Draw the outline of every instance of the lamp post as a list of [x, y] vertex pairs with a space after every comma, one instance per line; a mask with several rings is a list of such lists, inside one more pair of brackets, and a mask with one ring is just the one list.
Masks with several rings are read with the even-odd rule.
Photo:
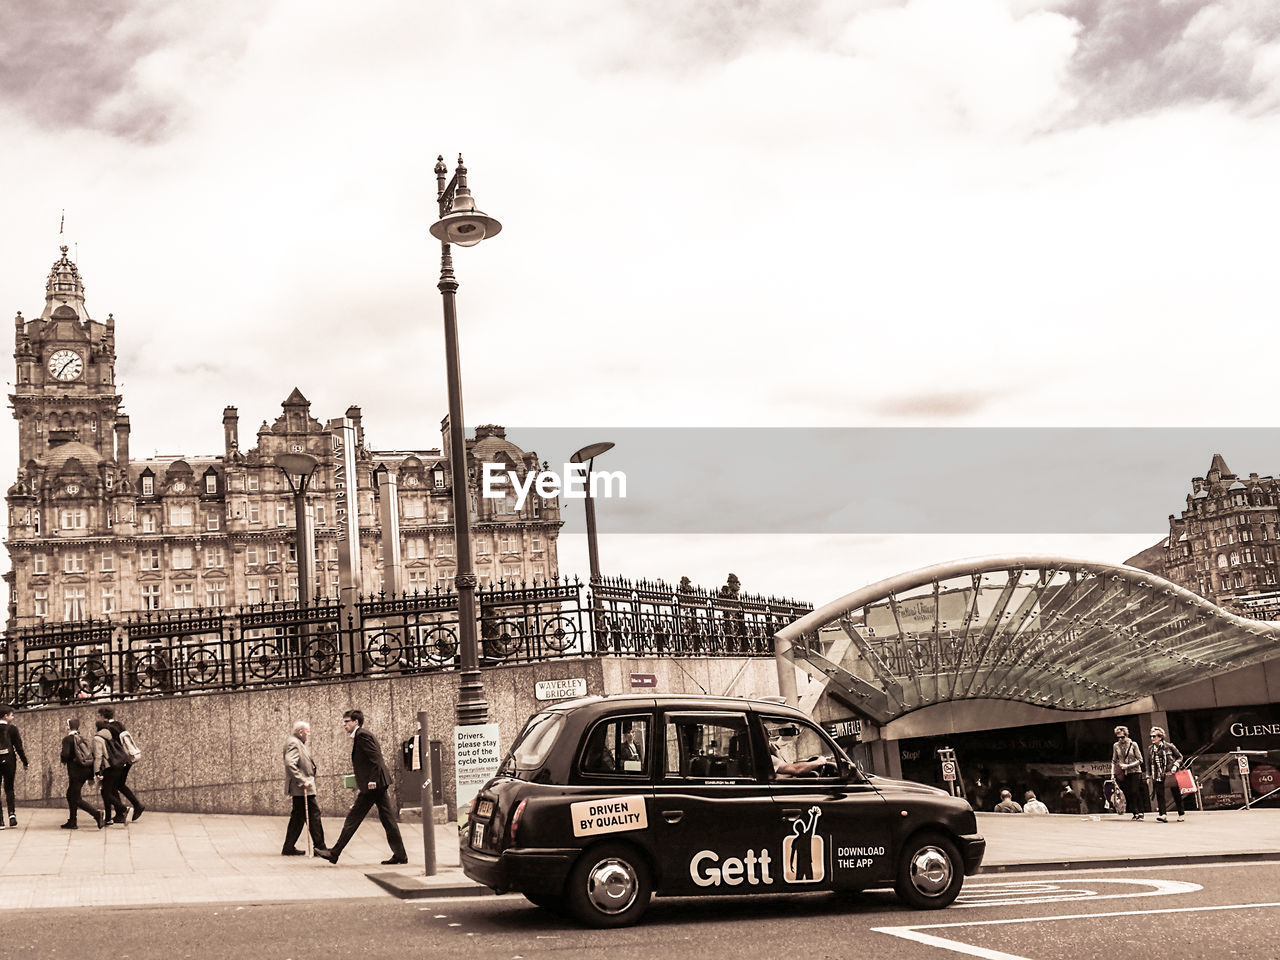
[[307, 544], [305, 502], [309, 481], [315, 470], [318, 462], [315, 457], [304, 453], [283, 453], [276, 456], [274, 462], [285, 476], [294, 499], [295, 525], [295, 549], [297, 561], [298, 595], [300, 617], [298, 635], [303, 675], [309, 675], [306, 618], [311, 599], [312, 567], [312, 556]]
[[599, 565], [596, 522], [594, 503], [591, 491], [591, 471], [595, 457], [606, 452], [614, 447], [614, 443], [605, 441], [589, 445], [575, 452], [570, 458], [571, 463], [587, 463], [587, 472], [585, 488], [585, 512], [589, 558], [590, 580], [592, 584], [598, 583], [601, 578], [601, 573]]
[[467, 184], [467, 173], [461, 155], [453, 178], [446, 183], [447, 168], [441, 155], [435, 165], [438, 193], [439, 220], [429, 228], [431, 235], [441, 241], [441, 271], [438, 287], [442, 295], [449, 416], [449, 430], [453, 517], [457, 563], [455, 586], [458, 595], [460, 682], [456, 715], [461, 725], [477, 725], [486, 723], [488, 710], [478, 664], [478, 644], [475, 599], [476, 578], [472, 559], [468, 475], [455, 301], [458, 284], [453, 271], [451, 244], [468, 247], [500, 232], [502, 224], [477, 209]]

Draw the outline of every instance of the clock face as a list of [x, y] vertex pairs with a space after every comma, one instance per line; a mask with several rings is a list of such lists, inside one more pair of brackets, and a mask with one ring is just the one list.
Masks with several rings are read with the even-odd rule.
[[171, 488], [174, 493], [182, 494], [187, 488], [186, 483], [182, 481], [178, 481], [173, 483]]
[[77, 379], [83, 371], [83, 361], [80, 355], [72, 350], [64, 349], [53, 352], [48, 361], [48, 369], [55, 378], [62, 381], [69, 381]]
[[71, 483], [65, 487], [67, 495], [76, 496], [80, 491], [79, 484]]

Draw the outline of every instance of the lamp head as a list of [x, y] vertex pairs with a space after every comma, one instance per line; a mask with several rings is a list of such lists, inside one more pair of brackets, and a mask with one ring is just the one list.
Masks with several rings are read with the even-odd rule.
[[281, 453], [274, 458], [275, 465], [291, 476], [309, 477], [314, 471], [318, 463], [315, 457], [302, 453]]
[[581, 463], [591, 461], [597, 456], [606, 452], [616, 445], [612, 442], [600, 442], [589, 445], [575, 452], [570, 458], [570, 463]]
[[458, 210], [456, 198], [451, 211], [431, 226], [428, 230], [432, 236], [444, 242], [464, 247], [474, 246], [482, 240], [496, 235], [502, 230], [501, 223], [495, 219], [474, 208], [474, 203], [468, 195], [469, 204], [467, 209]]

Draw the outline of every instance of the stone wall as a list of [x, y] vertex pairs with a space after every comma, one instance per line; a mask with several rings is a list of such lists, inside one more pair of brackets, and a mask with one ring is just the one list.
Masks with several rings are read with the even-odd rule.
[[[309, 743], [318, 765], [318, 799], [326, 818], [341, 817], [350, 805], [351, 793], [342, 787], [342, 776], [351, 771], [349, 742], [341, 726], [342, 712], [356, 707], [365, 713], [365, 726], [378, 738], [396, 783], [397, 802], [400, 779], [405, 776], [399, 744], [416, 732], [418, 710], [430, 712], [429, 738], [442, 741], [443, 791], [452, 818], [454, 793], [452, 745], [458, 674], [442, 672], [305, 684], [264, 690], [128, 700], [111, 704], [145, 752], [130, 774], [129, 785], [147, 807], [169, 811], [284, 815], [289, 810], [283, 787], [282, 746], [295, 720], [306, 720], [313, 726]], [[584, 678], [590, 694], [631, 693], [631, 673], [653, 674], [658, 682], [653, 692], [777, 696], [776, 668], [772, 658], [658, 659], [583, 658], [485, 669], [482, 674], [491, 722], [499, 724], [504, 752], [539, 704], [534, 695], [538, 680]], [[79, 715], [82, 732], [92, 735], [98, 702], [87, 702], [17, 711], [15, 722], [21, 732], [31, 767], [17, 772], [16, 787], [19, 805], [61, 806], [65, 804], [66, 774], [58, 756], [66, 717]]]

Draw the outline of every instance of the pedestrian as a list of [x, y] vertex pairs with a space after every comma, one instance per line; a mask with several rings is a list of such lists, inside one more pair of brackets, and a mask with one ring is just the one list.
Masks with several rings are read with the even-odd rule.
[[1171, 787], [1179, 823], [1184, 820], [1184, 800], [1178, 784], [1170, 778], [1181, 768], [1183, 756], [1176, 746], [1167, 739], [1164, 729], [1158, 726], [1152, 726], [1150, 733], [1151, 742], [1148, 753], [1148, 766], [1151, 771], [1152, 787], [1155, 793], [1158, 813], [1157, 822], [1168, 822], [1166, 812], [1166, 787]]
[[407, 855], [391, 803], [389, 792], [390, 778], [383, 760], [379, 744], [373, 734], [363, 729], [364, 715], [359, 709], [346, 711], [343, 715], [344, 730], [352, 740], [352, 759], [357, 795], [346, 817], [338, 842], [323, 854], [317, 851], [317, 855], [335, 864], [371, 807], [376, 806], [393, 856], [380, 862], [384, 865], [403, 864], [408, 862]]
[[[126, 823], [129, 811], [120, 798], [118, 787], [123, 766], [123, 752], [116, 741], [109, 720], [100, 718], [96, 722], [96, 730], [93, 740], [93, 769], [100, 785], [104, 816], [108, 823]], [[113, 810], [116, 816], [112, 820]]]
[[1119, 725], [1114, 728], [1114, 733], [1117, 739], [1113, 745], [1112, 760], [1113, 777], [1125, 796], [1127, 808], [1133, 820], [1142, 820], [1148, 805], [1142, 772], [1143, 762], [1141, 749], [1130, 738], [1127, 726]]
[[1023, 814], [1042, 815], [1050, 813], [1047, 807], [1042, 801], [1038, 800], [1034, 791], [1027, 790], [1025, 794], [1022, 810]]
[[80, 717], [70, 717], [65, 722], [67, 733], [62, 740], [60, 758], [67, 770], [68, 782], [66, 797], [69, 813], [68, 819], [61, 827], [65, 829], [78, 829], [78, 810], [83, 810], [94, 818], [98, 829], [105, 827], [105, 815], [82, 798], [82, 790], [85, 783], [93, 779], [94, 771], [92, 748], [79, 732]]
[[[7, 803], [8, 809], [7, 827], [17, 827], [14, 787], [17, 763], [20, 759], [25, 772], [28, 766], [28, 761], [24, 751], [20, 732], [13, 722], [14, 712], [12, 706], [4, 704], [0, 706], [0, 780], [3, 786], [3, 800]], [[0, 829], [5, 829], [4, 808], [0, 805]]]
[[[146, 808], [127, 785], [127, 779], [133, 763], [126, 758], [126, 762], [121, 773], [117, 787], [118, 792], [132, 809], [132, 821], [139, 819]], [[98, 709], [98, 716], [108, 721], [117, 743], [121, 743], [124, 738], [126, 728], [122, 721], [115, 718], [113, 707], [105, 706]], [[116, 823], [123, 822], [117, 818]]]
[[994, 808], [994, 812], [1001, 813], [1023, 813], [1021, 805], [1012, 799], [1011, 793], [1007, 788], [1001, 791], [1001, 799]]
[[316, 796], [315, 774], [317, 769], [307, 746], [310, 728], [306, 721], [294, 722], [291, 734], [285, 742], [283, 750], [285, 777], [285, 794], [292, 797], [292, 809], [281, 854], [285, 856], [301, 856], [305, 852], [296, 848], [296, 843], [305, 825], [308, 830], [316, 854], [321, 855], [326, 852], [321, 816]]

